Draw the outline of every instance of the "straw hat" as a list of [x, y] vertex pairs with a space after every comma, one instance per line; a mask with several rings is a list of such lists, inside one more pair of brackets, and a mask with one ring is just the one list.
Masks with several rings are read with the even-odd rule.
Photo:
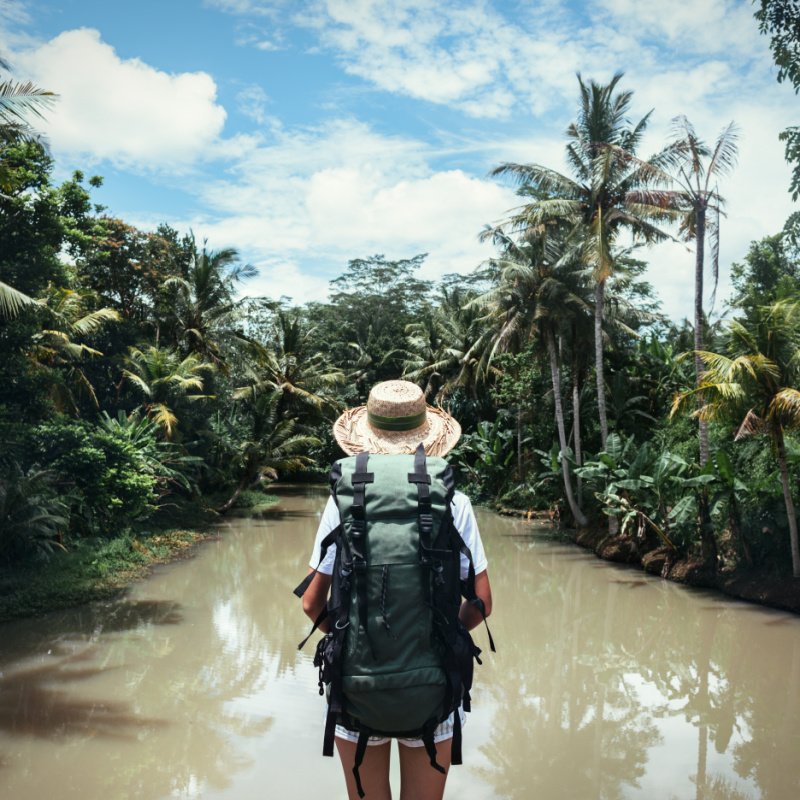
[[342, 449], [350, 456], [365, 451], [375, 454], [398, 453], [413, 453], [421, 441], [427, 455], [443, 456], [453, 448], [461, 435], [461, 427], [455, 419], [441, 409], [427, 405], [422, 391], [416, 384], [401, 380], [391, 380], [377, 384], [372, 388], [366, 405], [347, 410], [338, 418], [333, 427], [333, 434]]

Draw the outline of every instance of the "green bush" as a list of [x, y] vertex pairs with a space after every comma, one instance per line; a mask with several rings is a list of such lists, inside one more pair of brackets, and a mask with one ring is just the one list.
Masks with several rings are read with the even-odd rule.
[[15, 462], [11, 462], [0, 473], [0, 561], [15, 560], [35, 553], [49, 555], [55, 547], [61, 547], [60, 540], [68, 525], [67, 505], [57, 496], [53, 473], [40, 469], [35, 465], [26, 472]]
[[140, 460], [132, 443], [114, 432], [96, 427], [84, 421], [61, 417], [34, 427], [31, 434], [37, 459], [55, 474], [70, 507], [71, 531], [78, 535], [116, 535], [131, 522], [145, 518], [154, 512], [157, 495], [157, 478], [142, 471]]

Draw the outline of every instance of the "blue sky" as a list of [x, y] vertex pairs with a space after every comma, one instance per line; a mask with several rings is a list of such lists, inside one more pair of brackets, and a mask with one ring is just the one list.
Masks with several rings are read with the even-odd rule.
[[[533, 161], [564, 170], [564, 131], [577, 108], [577, 73], [606, 82], [617, 69], [626, 72], [621, 87], [634, 90], [633, 118], [654, 110], [642, 154], [656, 151], [668, 140], [671, 118], [685, 113], [701, 136], [711, 141], [731, 119], [741, 128], [739, 167], [719, 188], [729, 203], [722, 229], [722, 297], [727, 289], [727, 265], [743, 256], [751, 240], [778, 231], [793, 208], [787, 190], [789, 174], [776, 133], [798, 119], [798, 100], [789, 87], [777, 85], [766, 39], [758, 34], [750, 3], [731, 0], [666, 0], [660, 4], [623, 0], [517, 2], [402, 0], [140, 0], [136, 3], [87, 0], [0, 0], [0, 49], [13, 63], [17, 78], [32, 78], [61, 96], [45, 125], [62, 176], [77, 168], [106, 177], [97, 197], [115, 215], [149, 230], [162, 221], [209, 239], [210, 247], [235, 246], [260, 272], [246, 287], [247, 294], [289, 295], [299, 302], [326, 297], [328, 280], [342, 273], [349, 259], [381, 253], [392, 259], [428, 252], [422, 275], [434, 279], [448, 272], [469, 272], [492, 252], [477, 240], [483, 226], [499, 221], [517, 203], [511, 187], [488, 177], [489, 169], [504, 161]], [[651, 264], [649, 275], [669, 315], [679, 318], [691, 312], [693, 255], [683, 244], [665, 243], [642, 254]]]

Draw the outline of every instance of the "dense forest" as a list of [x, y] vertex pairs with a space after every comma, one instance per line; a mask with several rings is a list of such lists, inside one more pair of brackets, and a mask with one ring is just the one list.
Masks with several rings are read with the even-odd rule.
[[[53, 183], [53, 159], [34, 128], [54, 96], [8, 76], [0, 109], [0, 560], [5, 571], [43, 569], [68, 553], [122, 539], [134, 550], [190, 508], [205, 507], [218, 516], [259, 504], [275, 480], [320, 480], [338, 453], [329, 428], [343, 408], [364, 402], [371, 384], [400, 376], [421, 384], [430, 403], [442, 405], [458, 418], [465, 432], [452, 457], [462, 485], [475, 500], [504, 509], [545, 512], [570, 527], [600, 532], [669, 563], [688, 558], [712, 573], [755, 571], [766, 576], [800, 576], [795, 498], [800, 476], [800, 443], [794, 433], [800, 419], [800, 214], [777, 223], [730, 267], [733, 293], [721, 315], [709, 319], [704, 303], [709, 283], [717, 284], [719, 236], [724, 236], [724, 181], [737, 161], [737, 127], [731, 122], [713, 141], [702, 138], [686, 118], [676, 117], [671, 139], [654, 155], [640, 153], [648, 118], [630, 120], [631, 93], [618, 73], [607, 85], [578, 77], [576, 113], [565, 135], [567, 173], [539, 164], [500, 163], [493, 174], [516, 185], [521, 204], [500, 224], [475, 233], [494, 243], [495, 257], [433, 283], [418, 277], [425, 253], [398, 260], [359, 253], [330, 284], [327, 302], [294, 304], [283, 298], [247, 296], [247, 279], [255, 273], [235, 249], [213, 249], [197, 232], [184, 234], [164, 223], [155, 231], [139, 230], [92, 201], [92, 191], [103, 179], [78, 172], [60, 186]], [[695, 302], [681, 325], [665, 317], [645, 276], [649, 244], [668, 239], [688, 242], [685, 260], [670, 267], [695, 285]]]

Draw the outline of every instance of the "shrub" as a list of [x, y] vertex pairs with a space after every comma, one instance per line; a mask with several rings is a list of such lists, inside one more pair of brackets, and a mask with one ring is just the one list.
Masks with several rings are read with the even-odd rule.
[[38, 459], [53, 472], [67, 497], [70, 508], [71, 530], [80, 535], [115, 535], [132, 521], [147, 518], [155, 509], [157, 478], [142, 471], [136, 449], [130, 441], [112, 431], [104, 430], [83, 421], [61, 417], [38, 426], [32, 430], [33, 445]]

